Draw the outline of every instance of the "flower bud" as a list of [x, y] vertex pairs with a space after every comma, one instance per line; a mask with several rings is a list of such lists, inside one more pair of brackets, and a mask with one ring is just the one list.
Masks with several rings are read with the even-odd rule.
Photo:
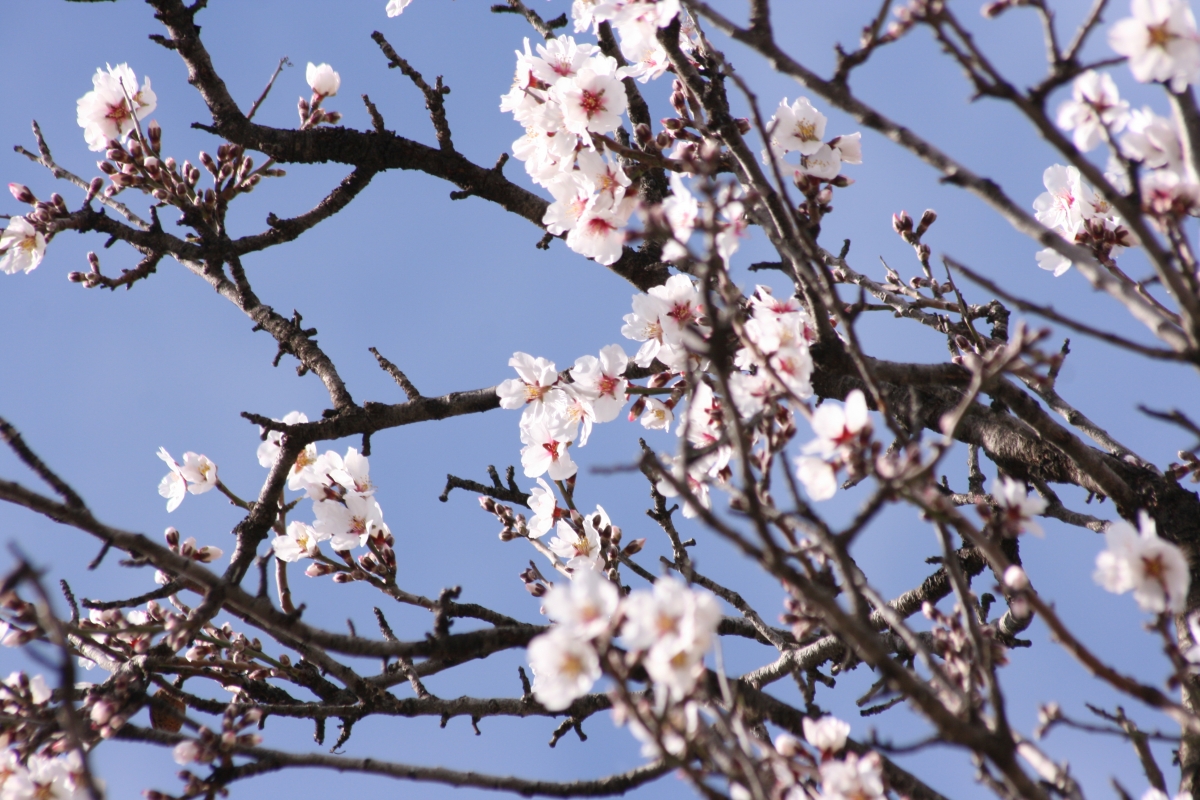
[[1013, 564], [1004, 571], [1004, 582], [1007, 587], [1015, 591], [1023, 591], [1028, 589], [1030, 585], [1028, 578], [1024, 570], [1018, 565]]
[[899, 214], [893, 214], [892, 222], [894, 231], [903, 236], [906, 232], [911, 232], [913, 228], [913, 222], [911, 217], [907, 212], [902, 210]]
[[623, 552], [627, 556], [631, 556], [636, 554], [642, 550], [645, 544], [646, 540], [645, 538], [640, 538], [632, 541], [625, 547]]
[[172, 527], [168, 527], [164, 534], [167, 543], [170, 548], [175, 549], [178, 547], [180, 534], [176, 528]]
[[28, 187], [17, 183], [10, 183], [9, 188], [10, 192], [17, 201], [22, 203], [31, 204], [36, 203], [36, 198]]
[[546, 586], [540, 582], [538, 583], [530, 583], [525, 585], [525, 587], [530, 594], [535, 597], [543, 597], [548, 591]]
[[333, 580], [336, 583], [348, 583], [354, 581], [355, 577], [349, 573], [343, 572], [339, 572], [334, 575]]
[[734, 119], [740, 134], [745, 135], [749, 133], [751, 129], [751, 125], [749, 119], [745, 118]]

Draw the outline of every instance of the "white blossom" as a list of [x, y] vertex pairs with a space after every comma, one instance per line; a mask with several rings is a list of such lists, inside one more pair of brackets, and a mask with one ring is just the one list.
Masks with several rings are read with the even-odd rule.
[[388, 17], [394, 17], [402, 14], [404, 10], [413, 0], [388, 0], [385, 10]]
[[1170, 82], [1172, 91], [1181, 92], [1200, 77], [1200, 43], [1193, 14], [1186, 0], [1132, 0], [1131, 9], [1133, 16], [1119, 21], [1110, 29], [1108, 39], [1110, 47], [1119, 54], [1128, 57], [1130, 68], [1136, 80], [1143, 82], [1157, 81]]
[[532, 686], [533, 693], [538, 702], [551, 711], [565, 710], [574, 700], [589, 692], [601, 674], [598, 656], [591, 645], [556, 626], [549, 631], [534, 638], [528, 646], [527, 655], [534, 678]]
[[1071, 99], [1060, 104], [1057, 115], [1057, 124], [1061, 129], [1073, 131], [1073, 139], [1076, 147], [1086, 152], [1105, 141], [1104, 128], [1108, 129], [1111, 134], [1116, 134], [1124, 128], [1130, 116], [1128, 102], [1121, 100], [1115, 83], [1109, 74], [1088, 70], [1074, 79]]
[[807, 717], [803, 719], [802, 725], [805, 738], [811, 745], [824, 753], [834, 754], [842, 750], [844, 746], [850, 731], [850, 724], [832, 716], [825, 716], [815, 721]]
[[1158, 613], [1166, 612], [1179, 613], [1185, 608], [1190, 579], [1189, 565], [1183, 551], [1174, 544], [1159, 538], [1154, 520], [1143, 510], [1139, 516], [1140, 532], [1123, 520], [1114, 521], [1105, 533], [1107, 548], [1097, 556], [1094, 578], [1105, 590], [1120, 594], [1131, 590], [1141, 610]]
[[616, 586], [599, 572], [591, 569], [573, 571], [570, 583], [558, 583], [545, 595], [544, 608], [547, 616], [572, 636], [585, 640], [594, 639], [605, 632], [620, 600], [620, 593]]
[[832, 498], [836, 493], [838, 487], [837, 474], [835, 468], [823, 459], [809, 455], [802, 455], [795, 459], [797, 477], [804, 486], [810, 498], [815, 501], [822, 501]]
[[624, 88], [615, 74], [615, 61], [611, 72], [598, 72], [590, 67], [582, 69], [571, 78], [562, 80], [553, 87], [553, 91], [563, 108], [563, 124], [567, 130], [590, 142], [590, 133], [602, 134], [615, 132], [621, 123], [621, 116], [628, 106]]
[[554, 492], [544, 479], [540, 477], [537, 480], [538, 486], [531, 488], [530, 492], [529, 507], [535, 514], [528, 522], [529, 535], [533, 538], [539, 538], [549, 531], [555, 524], [557, 507]]
[[308, 62], [306, 70], [306, 80], [314, 94], [322, 98], [336, 95], [340, 87], [340, 75], [329, 65], [325, 63], [318, 65]]
[[790, 105], [785, 97], [768, 125], [771, 146], [779, 156], [791, 151], [797, 151], [802, 155], [813, 155], [823, 146], [827, 118], [813, 107], [807, 98], [801, 97]]
[[107, 70], [99, 68], [93, 78], [93, 90], [77, 100], [77, 122], [84, 130], [84, 137], [91, 151], [105, 151], [109, 141], [122, 139], [135, 129], [136, 123], [152, 112], [156, 106], [156, 95], [151, 89], [149, 77], [145, 78], [141, 90], [137, 86], [136, 76], [127, 64], [122, 63], [115, 67], [107, 66]]
[[1027, 497], [1027, 488], [1024, 482], [1005, 476], [996, 480], [992, 486], [992, 496], [1000, 511], [1002, 524], [1006, 531], [1014, 535], [1026, 531], [1041, 537], [1043, 532], [1039, 524], [1033, 521], [1033, 517], [1041, 515], [1047, 507], [1047, 501], [1040, 497]]
[[313, 503], [316, 519], [313, 528], [320, 542], [328, 537], [334, 550], [347, 551], [363, 546], [371, 535], [387, 532], [380, 506], [373, 497], [351, 494], [346, 495], [341, 501], [329, 500]]
[[625, 403], [625, 393], [628, 383], [623, 376], [630, 360], [620, 344], [613, 344], [600, 349], [599, 358], [589, 355], [579, 357], [570, 371], [576, 390], [591, 400], [596, 422], [604, 423], [615, 420]]
[[664, 402], [652, 397], [646, 397], [643, 411], [639, 419], [640, 425], [649, 430], [658, 430], [669, 431], [674, 419], [673, 411]]
[[553, 401], [561, 391], [554, 388], [559, 379], [555, 364], [542, 357], [535, 358], [523, 352], [516, 352], [508, 362], [516, 371], [519, 378], [506, 380], [497, 386], [497, 394], [502, 408], [511, 409], [524, 408], [522, 424], [527, 425], [536, 420], [544, 420], [547, 415], [547, 404]]
[[1181, 164], [1183, 155], [1181, 142], [1175, 126], [1172, 120], [1159, 116], [1147, 107], [1131, 113], [1125, 132], [1120, 139], [1120, 146], [1122, 153], [1132, 160], [1140, 161], [1146, 168], [1153, 169], [1166, 168], [1177, 171]]
[[526, 476], [535, 478], [545, 474], [552, 480], [565, 480], [576, 473], [577, 468], [568, 451], [571, 441], [567, 439], [561, 439], [552, 431], [545, 420], [536, 420], [521, 429], [521, 442], [526, 445], [522, 450], [521, 461]]
[[811, 423], [818, 439], [804, 446], [804, 453], [818, 452], [826, 457], [832, 456], [842, 448], [850, 445], [864, 433], [870, 431], [870, 421], [865, 396], [861, 390], [855, 389], [847, 395], [844, 405], [838, 405], [827, 402], [822, 404], [814, 411]]
[[41, 263], [46, 249], [46, 238], [23, 216], [14, 216], [9, 221], [4, 232], [0, 236], [0, 272], [11, 274], [21, 271], [29, 273]]
[[[265, 437], [257, 449], [256, 454], [257, 459], [261, 466], [270, 469], [278, 457], [281, 447], [283, 432], [274, 430], [266, 431], [260, 427], [260, 432], [265, 433]], [[308, 422], [307, 416], [300, 411], [294, 411], [288, 414], [280, 421], [287, 425], [294, 425]]]
[[861, 757], [855, 753], [847, 753], [843, 760], [826, 760], [820, 765], [822, 800], [870, 800], [884, 797], [885, 793], [882, 776], [882, 762], [877, 753], [871, 753]]
[[293, 521], [288, 523], [285, 536], [276, 536], [272, 541], [272, 547], [276, 557], [282, 561], [291, 563], [304, 558], [311, 558], [317, 553], [319, 542], [330, 538], [330, 534], [326, 532], [318, 532], [314, 527], [299, 521]]

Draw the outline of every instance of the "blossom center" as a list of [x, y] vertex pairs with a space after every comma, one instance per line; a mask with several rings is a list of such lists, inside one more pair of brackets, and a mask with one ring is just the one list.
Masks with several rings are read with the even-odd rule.
[[795, 136], [802, 141], [817, 141], [815, 122], [805, 120], [796, 122], [795, 131]]
[[602, 375], [598, 383], [598, 388], [601, 396], [609, 395], [615, 397], [615, 390], [620, 382], [618, 378], [606, 375]]
[[1150, 47], [1158, 47], [1164, 49], [1177, 36], [1167, 28], [1169, 23], [1165, 21], [1157, 25], [1153, 25], [1147, 26], [1147, 32]]
[[579, 104], [581, 109], [585, 112], [589, 119], [595, 115], [606, 110], [606, 106], [604, 100], [604, 89], [597, 92], [586, 90], [582, 90]]

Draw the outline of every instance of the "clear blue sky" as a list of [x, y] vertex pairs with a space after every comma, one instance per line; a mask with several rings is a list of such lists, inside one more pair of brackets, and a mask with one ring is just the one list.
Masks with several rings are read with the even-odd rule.
[[[237, 416], [244, 410], [279, 417], [296, 408], [317, 419], [329, 400], [314, 376], [296, 378], [291, 358], [272, 370], [275, 344], [226, 301], [172, 261], [131, 291], [89, 292], [64, 280], [95, 249], [108, 275], [137, 263], [131, 250], [66, 233], [52, 242], [43, 265], [30, 275], [0, 276], [0, 410], [108, 523], [157, 537], [167, 525], [229, 551], [238, 514], [215, 493], [190, 497], [170, 516], [155, 489], [164, 471], [155, 449], [202, 452], [218, 463], [222, 480], [242, 496], [253, 496], [266, 474], [254, 458], [258, 430]], [[381, 174], [350, 208], [297, 241], [246, 260], [259, 297], [281, 311], [300, 310], [358, 399], [396, 402], [403, 397], [366, 350], [375, 345], [429, 395], [492, 385], [509, 376], [506, 360], [517, 349], [567, 364], [614, 341], [636, 349], [618, 334], [633, 288], [555, 242], [548, 252], [535, 249], [540, 230], [479, 199], [450, 202], [451, 187], [419, 173]], [[369, 93], [391, 129], [426, 143], [435, 141], [419, 93], [385, 62], [368, 35], [377, 28], [428, 80], [441, 73], [452, 89], [446, 106], [458, 150], [489, 167], [522, 131], [497, 109], [528, 27], [518, 16], [489, 14], [484, 3], [418, 0], [398, 19], [384, 16], [384, 0], [215, 3], [198, 17], [214, 62], [236, 99], [248, 108], [282, 55], [292, 60], [257, 119], [293, 127], [307, 61], [331, 63], [342, 75], [342, 93], [327, 104], [355, 128], [370, 127], [358, 95]], [[483, 480], [487, 464], [520, 463], [516, 413], [496, 412], [377, 434], [371, 471], [386, 518], [396, 536], [402, 587], [428, 595], [460, 583], [467, 599], [534, 621], [538, 608], [516, 578], [533, 551], [496, 540], [496, 525], [466, 493], [438, 503], [446, 472]], [[189, 124], [209, 119], [177, 56], [146, 39], [161, 30], [147, 7], [132, 0], [91, 4], [42, 1], [5, 8], [5, 112], [0, 117], [0, 142], [34, 147], [27, 122], [38, 119], [60, 164], [88, 177], [97, 172], [75, 120], [75, 103], [98, 66], [126, 62], [153, 81], [166, 150], [181, 161], [218, 144]], [[846, 170], [858, 183], [839, 193], [823, 235], [828, 248], [852, 238], [851, 264], [881, 277], [880, 256], [906, 276], [916, 268], [910, 250], [889, 229], [892, 212], [934, 207], [941, 218], [926, 241], [1018, 291], [1137, 338], [1142, 331], [1073, 272], [1057, 280], [1034, 265], [1035, 245], [878, 136], [864, 131], [864, 164]], [[968, 103], [969, 87], [923, 32], [883, 52], [857, 77], [860, 94], [1031, 204], [1054, 157], [1035, 135], [997, 103]], [[346, 754], [557, 779], [607, 774], [641, 763], [632, 739], [600, 714], [586, 723], [587, 743], [570, 736], [549, 750], [552, 720], [483, 720], [480, 738], [461, 717], [439, 731], [436, 719], [362, 721]], [[1105, 595], [1089, 578], [1100, 537], [1048, 521], [1046, 538], [1024, 544], [1028, 573], [1086, 641], [1125, 669], [1156, 680], [1166, 671], [1131, 599]], [[1195, 378], [1074, 336], [1059, 390], [1125, 444], [1162, 466], [1190, 441], [1135, 412], [1137, 402], [1168, 408], [1195, 396]], [[0, 539], [16, 544], [82, 597], [130, 596], [151, 588], [151, 573], [119, 569], [113, 556], [94, 574], [83, 569], [98, 549], [91, 540], [22, 511], [0, 506]], [[644, 512], [647, 487], [630, 476], [592, 476], [587, 468], [632, 462], [642, 428], [619, 421], [598, 428], [579, 459], [581, 502], [602, 504], [629, 536], [650, 536], [645, 565], [667, 551]], [[1038, 702], [1055, 699], [1081, 717], [1083, 700], [1114, 701], [1035, 626], [1035, 648], [1016, 652], [1002, 677], [1016, 723], [1030, 731]], [[937, 542], [908, 509], [888, 513], [854, 553], [888, 596], [913, 587], [926, 573]], [[809, 64], [828, 71], [835, 40], [852, 46], [876, 3], [798, 1], [777, 4], [779, 40]], [[264, 184], [229, 215], [233, 235], [261, 231], [269, 211], [285, 218], [310, 208], [350, 170], [340, 165], [290, 166], [287, 178]], [[1069, 758], [1087, 790], [1102, 797], [1113, 774], [1138, 796], [1145, 786], [1132, 751], [1119, 743], [1057, 733], [1047, 743], [1055, 759]], [[1043, 45], [1032, 15], [1015, 12], [993, 23], [963, 11], [1002, 66], [1022, 85], [1037, 79]], [[233, 791], [277, 797], [374, 790], [437, 798], [476, 793], [311, 772], [261, 778]], [[171, 793], [180, 786], [167, 751], [106, 743], [96, 761], [117, 798], [151, 786]], [[383, 602], [364, 588], [307, 580], [292, 572], [308, 621], [343, 630], [349, 616], [362, 632], [374, 630], [370, 607]], [[698, 530], [697, 565], [740, 591], [770, 620], [783, 609], [779, 588]], [[911, 361], [943, 361], [947, 354], [938, 334], [880, 314], [861, 325], [870, 354]], [[897, 742], [913, 741], [926, 729], [902, 708], [862, 721], [851, 703], [873, 679], [863, 667], [817, 700], [850, 721], [858, 737], [872, 725]], [[520, 653], [508, 653], [428, 681], [435, 695], [517, 695]], [[953, 796], [981, 794], [963, 754], [938, 750], [902, 760]], [[730, 44], [727, 53], [768, 106], [803, 93], [795, 83], [769, 74], [754, 56]], [[0, 161], [0, 177], [27, 184], [43, 198], [57, 189], [77, 208], [81, 194], [12, 152]], [[265, 734], [270, 747], [312, 748], [308, 726], [272, 719]], [[429, 614], [383, 605], [400, 636], [419, 639], [429, 627]], [[747, 670], [772, 658], [763, 650], [727, 642], [730, 670]], [[746, 264], [772, 257], [760, 233], [735, 258], [739, 279], [752, 286]], [[1165, 102], [1116, 71], [1123, 91], [1166, 114]], [[686, 787], [670, 777], [639, 796], [688, 796]], [[827, 504], [835, 519], [851, 514], [861, 489]], [[33, 481], [7, 452], [0, 452], [0, 475]], [[1088, 2], [1056, 3], [1064, 25], [1080, 19]], [[859, 128], [814, 98], [837, 134]], [[946, 461], [952, 486], [965, 487], [965, 456]], [[550, 17], [568, 9], [567, 0], [532, 1]], [[646, 436], [659, 450], [674, 446], [674, 437], [653, 431]], [[26, 663], [12, 651], [0, 653], [5, 670]], [[1069, 506], [1082, 508], [1079, 492], [1062, 492]], [[667, 115], [660, 85], [654, 117]], [[515, 160], [505, 174], [525, 181]], [[1150, 728], [1165, 720], [1139, 711]], [[990, 299], [968, 288], [969, 302]], [[20, 213], [7, 198], [0, 212]]]

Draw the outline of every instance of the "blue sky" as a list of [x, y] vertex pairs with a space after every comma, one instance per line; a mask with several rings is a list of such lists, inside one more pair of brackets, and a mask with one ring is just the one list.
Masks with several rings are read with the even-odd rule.
[[[313, 375], [297, 378], [290, 358], [273, 370], [274, 342], [201, 281], [171, 261], [130, 292], [87, 291], [64, 280], [95, 249], [109, 275], [136, 264], [134, 253], [96, 238], [64, 234], [53, 241], [41, 266], [30, 275], [0, 276], [0, 410], [109, 524], [157, 537], [167, 525], [229, 552], [238, 513], [214, 493], [188, 499], [170, 516], [155, 489], [164, 470], [155, 449], [204, 452], [218, 464], [222, 480], [242, 496], [255, 495], [265, 473], [253, 457], [259, 434], [238, 413], [320, 415], [329, 398]], [[381, 174], [351, 207], [300, 239], [246, 260], [259, 297], [281, 311], [300, 310], [358, 399], [397, 403], [403, 397], [367, 350], [372, 345], [401, 367], [425, 395], [490, 386], [508, 377], [507, 358], [520, 349], [565, 365], [614, 341], [636, 349], [618, 333], [633, 287], [555, 242], [548, 251], [535, 249], [540, 230], [479, 199], [451, 202], [452, 187], [419, 173]], [[381, 1], [214, 4], [198, 17], [216, 67], [244, 108], [257, 96], [282, 55], [292, 59], [257, 118], [265, 124], [294, 127], [306, 62], [328, 62], [342, 74], [342, 93], [326, 104], [357, 129], [371, 125], [358, 95], [368, 93], [394, 131], [430, 144], [434, 139], [420, 93], [381, 56], [368, 35], [378, 29], [428, 80], [441, 73], [452, 90], [445, 103], [458, 150], [489, 167], [522, 131], [497, 106], [511, 79], [514, 51], [532, 31], [515, 15], [491, 15], [483, 3], [418, 0], [399, 18], [387, 19]], [[464, 492], [438, 503], [446, 473], [485, 480], [486, 465], [520, 463], [516, 412], [497, 411], [375, 435], [372, 474], [397, 543], [402, 587], [428, 595], [461, 583], [465, 598], [534, 621], [538, 608], [516, 579], [533, 552], [495, 537], [497, 525]], [[177, 56], [146, 39], [160, 30], [147, 6], [121, 2], [17, 4], [5, 11], [7, 85], [0, 141], [34, 147], [28, 121], [37, 118], [59, 163], [88, 178], [97, 172], [75, 120], [75, 104], [98, 66], [126, 62], [153, 81], [166, 149], [180, 161], [219, 144], [189, 124], [209, 119]], [[861, 272], [882, 277], [881, 257], [907, 277], [917, 268], [910, 250], [889, 229], [893, 211], [935, 208], [941, 217], [926, 241], [1018, 292], [1142, 341], [1142, 330], [1073, 271], [1058, 280], [1035, 267], [1036, 245], [879, 136], [864, 131], [864, 165], [846, 168], [857, 183], [837, 193], [822, 239], [831, 250], [850, 237], [850, 262]], [[1054, 156], [1029, 128], [996, 102], [969, 103], [969, 86], [920, 31], [881, 53], [855, 77], [860, 95], [1000, 184], [1019, 202], [1031, 203]], [[600, 714], [586, 723], [587, 743], [570, 736], [549, 750], [552, 720], [483, 720], [478, 738], [461, 717], [439, 731], [436, 719], [363, 721], [346, 747], [347, 754], [564, 780], [619, 771], [641, 762], [632, 739]], [[1059, 390], [1126, 445], [1162, 466], [1191, 441], [1136, 412], [1136, 404], [1187, 408], [1196, 377], [1074, 336]], [[1029, 575], [1085, 640], [1124, 669], [1157, 681], [1166, 671], [1131, 599], [1104, 594], [1090, 579], [1100, 536], [1048, 521], [1046, 538], [1023, 545]], [[120, 568], [113, 557], [96, 573], [83, 569], [97, 549], [91, 540], [22, 511], [0, 506], [0, 534], [84, 597], [129, 596], [151, 588], [151, 573]], [[643, 564], [654, 565], [666, 544], [644, 515], [647, 487], [629, 474], [591, 475], [588, 468], [632, 463], [640, 434], [665, 451], [675, 438], [618, 421], [599, 428], [579, 456], [581, 502], [603, 504], [628, 537], [650, 537]], [[1002, 676], [1016, 724], [1031, 729], [1038, 703], [1053, 699], [1083, 717], [1082, 701], [1115, 702], [1033, 624], [1033, 649], [1017, 651]], [[859, 542], [854, 556], [887, 596], [917, 585], [939, 545], [910, 509], [894, 509]], [[812, 67], [828, 72], [835, 40], [852, 46], [876, 3], [798, 1], [776, 6], [778, 39]], [[262, 230], [269, 211], [285, 218], [310, 208], [350, 171], [341, 165], [298, 166], [239, 201], [229, 220], [233, 236]], [[1067, 759], [1092, 796], [1104, 796], [1112, 774], [1138, 795], [1144, 787], [1133, 752], [1118, 742], [1055, 733], [1046, 745], [1056, 759]], [[1014, 12], [992, 23], [962, 11], [1001, 66], [1024, 86], [1039, 76], [1042, 40], [1032, 15]], [[164, 751], [114, 743], [99, 748], [96, 764], [117, 798], [153, 786], [172, 792], [177, 768]], [[304, 579], [293, 570], [293, 587], [308, 605], [306, 620], [344, 631], [347, 616], [363, 631], [373, 630], [371, 607], [383, 601], [365, 588]], [[946, 351], [938, 334], [883, 315], [866, 315], [860, 330], [871, 355], [910, 361], [943, 361]], [[697, 566], [738, 589], [770, 620], [783, 609], [780, 589], [700, 530]], [[916, 740], [926, 728], [903, 708], [862, 721], [852, 703], [874, 678], [862, 667], [817, 700], [850, 721], [860, 737], [873, 725], [897, 743]], [[428, 681], [437, 695], [517, 695], [520, 653], [507, 653]], [[382, 781], [315, 772], [259, 778], [233, 792], [312, 797], [328, 791], [396, 791]], [[961, 753], [937, 749], [903, 760], [948, 794], [975, 796], [970, 763]], [[741, 48], [714, 37], [768, 108], [804, 92]], [[44, 196], [57, 189], [76, 208], [81, 194], [11, 152], [0, 173]], [[312, 748], [308, 726], [272, 719], [265, 734], [271, 747]], [[431, 625], [426, 612], [383, 606], [400, 636], [419, 639]], [[735, 258], [735, 276], [749, 288], [757, 280], [743, 268], [772, 255], [760, 233]], [[772, 659], [763, 650], [727, 642], [726, 663], [739, 672]], [[1115, 72], [1132, 101], [1166, 113], [1165, 101]], [[834, 520], [852, 515], [862, 488], [827, 504]], [[669, 777], [640, 796], [688, 796], [687, 786]], [[965, 454], [955, 452], [945, 463], [952, 486], [965, 487]], [[400, 789], [415, 798], [475, 794], [420, 784]], [[1063, 26], [1083, 17], [1087, 2], [1056, 3]], [[815, 98], [835, 134], [859, 128]], [[32, 476], [2, 451], [0, 474], [32, 483]], [[550, 17], [568, 9], [566, 0], [532, 1]], [[652, 90], [656, 117], [668, 114], [661, 85]], [[3, 652], [0, 667], [22, 666], [20, 653]], [[528, 183], [515, 160], [505, 168], [510, 179]], [[1068, 506], [1082, 508], [1080, 492], [1062, 491]], [[1146, 269], [1133, 252], [1126, 268], [1136, 276]], [[1140, 711], [1148, 726], [1166, 726], [1165, 719]], [[990, 299], [966, 286], [971, 303]], [[0, 212], [21, 211], [6, 199]]]

